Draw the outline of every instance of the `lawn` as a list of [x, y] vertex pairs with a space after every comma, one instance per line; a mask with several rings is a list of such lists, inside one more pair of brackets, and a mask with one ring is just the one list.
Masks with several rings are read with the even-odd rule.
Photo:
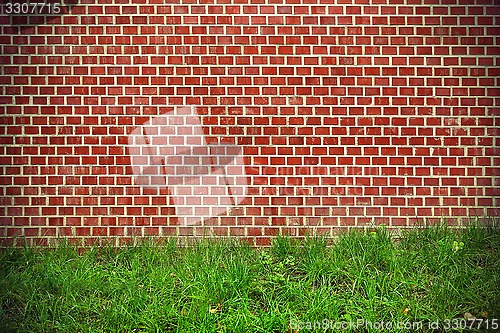
[[[90, 249], [82, 253], [67, 244], [54, 249], [30, 248], [0, 250], [0, 332], [318, 332], [409, 331], [436, 332], [462, 328], [468, 332], [480, 326], [482, 331], [494, 330], [500, 323], [500, 228], [471, 226], [459, 231], [442, 226], [404, 231], [396, 240], [383, 226], [370, 231], [345, 233], [334, 240], [317, 237], [298, 240], [287, 237], [277, 238], [269, 249], [255, 249], [234, 240], [203, 241], [190, 247], [178, 247], [174, 241], [166, 241], [162, 247], [149, 243], [123, 248], [103, 247]], [[467, 321], [463, 317], [477, 318]]]

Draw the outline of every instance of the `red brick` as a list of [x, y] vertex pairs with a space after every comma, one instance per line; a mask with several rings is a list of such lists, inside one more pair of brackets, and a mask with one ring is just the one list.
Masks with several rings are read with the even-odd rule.
[[271, 237], [285, 230], [300, 238], [309, 228], [280, 229], [291, 216], [319, 231], [315, 224], [321, 215], [324, 226], [362, 226], [373, 217], [394, 227], [411, 225], [417, 218], [440, 218], [442, 213], [454, 220], [476, 213], [498, 215], [494, 180], [498, 170], [496, 99], [499, 94], [495, 56], [498, 52], [493, 7], [456, 5], [416, 6], [391, 3], [344, 0], [327, 6], [310, 1], [300, 5], [295, 1], [257, 1], [244, 5], [203, 5], [176, 4], [154, 8], [136, 3], [112, 6], [96, 3], [80, 21], [91, 24], [86, 30], [76, 24], [80, 6], [56, 21], [58, 25], [33, 27], [34, 36], [21, 35], [5, 24], [2, 31], [4, 103], [0, 155], [6, 173], [1, 179], [3, 195], [8, 195], [5, 224], [15, 223], [0, 238], [24, 233], [30, 243], [48, 244], [47, 240], [57, 234], [84, 245], [118, 236], [118, 244], [132, 240], [132, 236], [168, 234], [196, 237], [209, 230], [205, 227], [176, 229], [177, 219], [166, 190], [150, 191], [133, 185], [126, 148], [128, 134], [137, 126], [162, 113], [157, 106], [197, 105], [211, 142], [226, 140], [243, 144], [249, 184], [247, 200], [228, 215], [210, 219], [214, 234], [239, 236], [254, 245], [268, 245]]

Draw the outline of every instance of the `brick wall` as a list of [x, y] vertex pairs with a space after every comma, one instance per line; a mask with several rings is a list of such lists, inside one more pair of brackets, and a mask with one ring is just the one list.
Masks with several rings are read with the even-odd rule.
[[[139, 236], [170, 236], [235, 235], [256, 244], [268, 244], [270, 237], [284, 231], [294, 236], [310, 232], [333, 233], [343, 228], [383, 224], [396, 228], [444, 218], [456, 224], [470, 217], [499, 216], [500, 177], [499, 136], [499, 69], [500, 2], [493, 0], [189, 0], [83, 0], [44, 21], [39, 15], [1, 16], [1, 118], [0, 235], [4, 244], [20, 239], [45, 245], [58, 236], [86, 245], [105, 238], [120, 244]], [[221, 142], [241, 146], [248, 186], [245, 199], [231, 209], [194, 226], [179, 223], [168, 187], [146, 187], [135, 184], [127, 143], [129, 135], [142, 124], [182, 106], [195, 106], [207, 143]]]

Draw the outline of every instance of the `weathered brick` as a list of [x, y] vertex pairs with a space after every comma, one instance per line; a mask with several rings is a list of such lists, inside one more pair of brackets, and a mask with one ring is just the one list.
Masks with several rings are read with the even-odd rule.
[[[299, 237], [310, 231], [332, 234], [341, 227], [360, 227], [372, 223], [401, 228], [419, 221], [446, 218], [453, 224], [478, 215], [498, 216], [498, 134], [498, 28], [494, 26], [498, 11], [493, 0], [485, 0], [475, 6], [461, 1], [444, 5], [436, 1], [352, 1], [293, 1], [235, 0], [222, 4], [184, 1], [166, 6], [152, 1], [124, 4], [99, 0], [94, 4], [66, 9], [48, 24], [34, 17], [28, 27], [26, 18], [2, 17], [1, 38], [2, 87], [0, 129], [1, 195], [0, 238], [3, 245], [23, 236], [29, 244], [50, 245], [49, 239], [62, 236], [81, 245], [99, 244], [114, 238], [119, 246], [138, 237], [175, 235], [193, 237], [209, 234], [239, 237], [253, 245], [269, 245], [269, 238], [284, 232]], [[204, 226], [183, 226], [177, 217], [167, 188], [147, 189], [135, 185], [126, 140], [138, 126], [178, 106], [196, 105], [207, 142], [237, 142], [242, 148], [248, 186], [247, 197], [231, 210], [208, 220]]]

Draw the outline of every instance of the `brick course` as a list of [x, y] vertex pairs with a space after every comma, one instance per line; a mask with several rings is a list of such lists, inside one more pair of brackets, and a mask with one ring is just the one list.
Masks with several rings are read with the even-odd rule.
[[[4, 245], [23, 238], [30, 244], [47, 244], [59, 236], [84, 245], [103, 240], [121, 244], [136, 237], [173, 236], [233, 235], [262, 246], [281, 231], [297, 236], [315, 232], [331, 234], [345, 228], [384, 224], [396, 228], [444, 218], [454, 225], [472, 217], [499, 216], [500, 180], [499, 134], [500, 121], [499, 76], [500, 1], [492, 0], [209, 0], [171, 1], [149, 0], [83, 0], [46, 23], [39, 17], [0, 17], [1, 27], [0, 166], [0, 237]], [[198, 226], [180, 226], [167, 188], [143, 188], [134, 184], [130, 159], [126, 147], [129, 134], [138, 126], [179, 106], [195, 105], [208, 142], [223, 142], [242, 146], [249, 186], [246, 199], [237, 207]]]

